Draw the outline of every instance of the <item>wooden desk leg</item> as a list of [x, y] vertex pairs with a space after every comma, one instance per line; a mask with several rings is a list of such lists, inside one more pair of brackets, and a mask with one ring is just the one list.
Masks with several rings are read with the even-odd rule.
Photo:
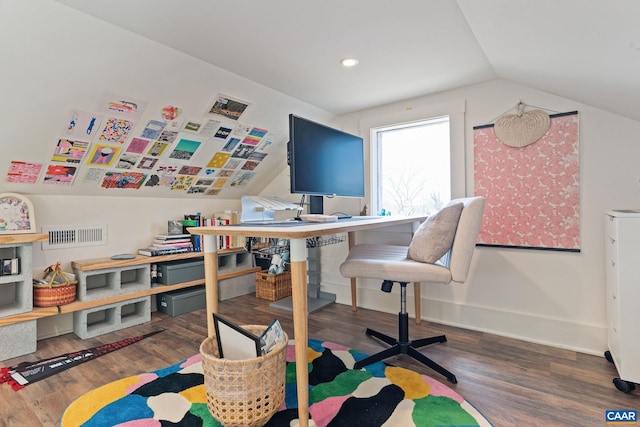
[[306, 239], [290, 239], [292, 284], [292, 299], [294, 327], [295, 347], [298, 409], [299, 427], [308, 427], [309, 408], [308, 405], [308, 359], [307, 355], [308, 339], [307, 272], [307, 258]]
[[415, 321], [418, 325], [421, 321], [421, 283], [419, 282], [414, 282], [414, 290], [415, 312]]
[[[352, 307], [352, 311], [357, 311], [357, 285], [356, 278], [351, 278], [350, 281], [351, 289]], [[355, 232], [348, 232], [348, 243], [349, 251], [356, 244], [355, 239]]]
[[204, 242], [204, 257], [205, 280], [205, 293], [207, 313], [207, 318], [208, 336], [214, 336], [215, 330], [212, 313], [218, 313], [218, 273], [217, 250], [217, 245], [218, 235], [200, 235]]

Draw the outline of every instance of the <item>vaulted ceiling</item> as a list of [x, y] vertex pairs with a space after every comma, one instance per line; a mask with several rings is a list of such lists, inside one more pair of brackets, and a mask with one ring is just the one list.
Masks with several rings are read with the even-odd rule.
[[[640, 2], [633, 0], [399, 0], [279, 0], [257, 1], [187, 0], [111, 0], [107, 1], [55, 0], [61, 3], [185, 53], [335, 114], [340, 114], [497, 78], [503, 78], [613, 112], [640, 121]], [[353, 56], [361, 62], [354, 69], [343, 69], [339, 59]]]

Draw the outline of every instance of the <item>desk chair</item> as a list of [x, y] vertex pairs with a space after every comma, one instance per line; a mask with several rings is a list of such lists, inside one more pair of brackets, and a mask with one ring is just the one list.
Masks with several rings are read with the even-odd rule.
[[[391, 347], [357, 362], [353, 369], [359, 369], [370, 364], [398, 354], [406, 354], [443, 375], [452, 383], [457, 383], [456, 376], [415, 349], [435, 343], [447, 342], [445, 335], [410, 341], [408, 335], [408, 314], [406, 310], [406, 287], [409, 282], [424, 282], [448, 284], [452, 282], [463, 283], [467, 278], [484, 210], [485, 200], [481, 197], [470, 197], [452, 200], [449, 204], [426, 220], [417, 230], [408, 247], [379, 244], [359, 244], [352, 247], [346, 259], [340, 266], [340, 271], [343, 276], [349, 278], [363, 277], [383, 280], [382, 291], [390, 293], [395, 282], [400, 283], [400, 311], [398, 315], [399, 337], [395, 338], [367, 328], [366, 335], [375, 337], [391, 346]], [[416, 317], [420, 317], [420, 312], [416, 312]]]

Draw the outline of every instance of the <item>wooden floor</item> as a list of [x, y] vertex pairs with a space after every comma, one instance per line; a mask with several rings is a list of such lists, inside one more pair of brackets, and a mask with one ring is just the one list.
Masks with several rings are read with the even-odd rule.
[[[423, 352], [456, 374], [459, 383], [454, 385], [403, 355], [388, 361], [435, 377], [453, 388], [483, 413], [496, 427], [507, 426], [603, 426], [605, 409], [640, 409], [640, 387], [627, 395], [613, 387], [612, 378], [617, 375], [614, 366], [602, 358], [477, 332], [423, 322], [418, 326], [411, 320], [409, 337], [413, 339], [445, 333], [449, 342], [426, 347]], [[18, 392], [12, 391], [6, 384], [0, 385], [0, 426], [57, 426], [66, 407], [79, 396], [106, 383], [125, 377], [162, 368], [195, 354], [206, 334], [206, 314], [203, 309], [175, 317], [153, 312], [152, 322], [83, 341], [72, 334], [39, 341], [37, 353], [2, 362], [7, 366], [79, 350], [158, 330], [165, 330], [145, 340], [70, 369], [30, 385]], [[397, 316], [361, 309], [354, 313], [349, 306], [335, 304], [310, 315], [309, 337], [347, 345], [371, 354], [383, 348], [376, 341], [364, 335], [365, 328], [370, 327], [395, 336], [397, 332]], [[291, 312], [270, 308], [268, 302], [249, 295], [220, 302], [219, 313], [243, 324], [266, 324], [277, 316], [289, 335], [293, 337]]]

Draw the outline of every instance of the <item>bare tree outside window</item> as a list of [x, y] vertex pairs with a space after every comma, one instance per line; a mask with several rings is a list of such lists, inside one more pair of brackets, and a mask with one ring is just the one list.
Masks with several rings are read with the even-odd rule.
[[382, 213], [396, 215], [430, 214], [438, 210], [451, 200], [450, 142], [449, 117], [445, 117], [406, 124], [375, 129], [373, 133], [374, 149], [377, 157], [374, 187], [377, 201], [376, 206], [378, 215]]

